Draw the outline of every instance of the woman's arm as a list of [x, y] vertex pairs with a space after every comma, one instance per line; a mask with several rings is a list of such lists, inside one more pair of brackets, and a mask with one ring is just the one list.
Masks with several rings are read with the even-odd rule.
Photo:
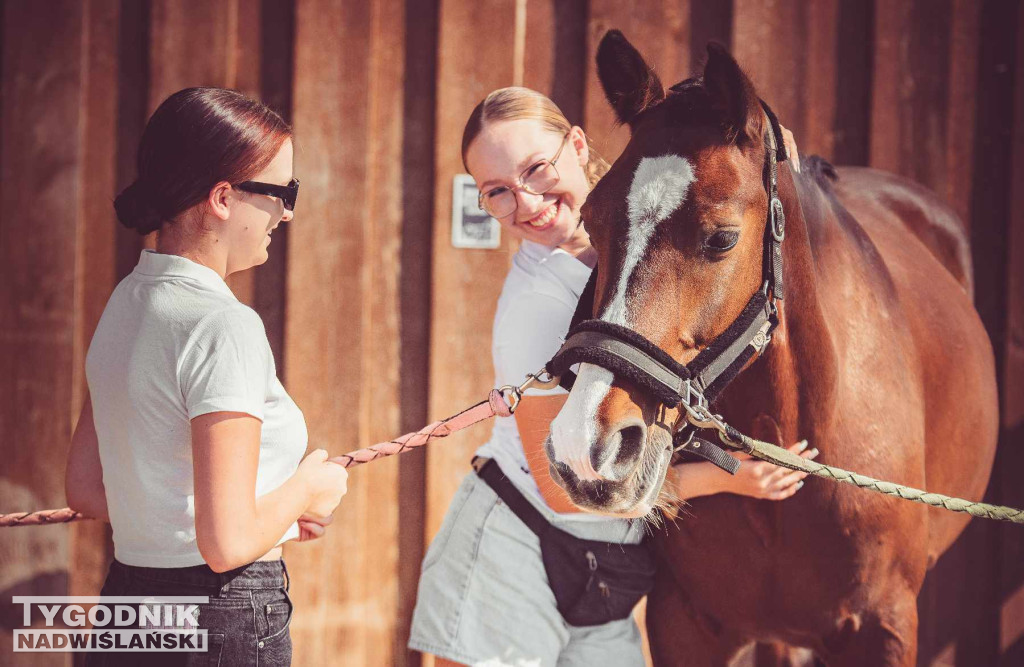
[[[708, 462], [691, 462], [673, 466], [674, 476], [673, 482], [677, 497], [683, 500], [720, 493], [730, 493], [763, 499], [780, 500], [790, 497], [802, 487], [806, 473], [793, 471], [766, 462], [753, 460], [748, 455], [738, 454], [734, 457], [744, 460], [736, 475], [731, 475]], [[790, 447], [789, 451], [811, 460], [818, 455], [818, 449], [806, 450], [808, 444], [804, 441]]]
[[67, 501], [70, 507], [88, 517], [109, 522], [107, 502], [103, 482], [103, 473], [100, 458], [91, 402], [91, 396], [87, 395], [71, 441], [66, 463], [65, 491]]
[[255, 490], [262, 422], [246, 413], [215, 412], [196, 417], [191, 421], [194, 475], [195, 517], [197, 545], [205, 561], [214, 571], [221, 572], [255, 561], [274, 547], [293, 522], [306, 513], [325, 518], [333, 512], [347, 488], [347, 471], [343, 466], [327, 461], [327, 451], [317, 449], [306, 457], [293, 475], [275, 490], [256, 499]]

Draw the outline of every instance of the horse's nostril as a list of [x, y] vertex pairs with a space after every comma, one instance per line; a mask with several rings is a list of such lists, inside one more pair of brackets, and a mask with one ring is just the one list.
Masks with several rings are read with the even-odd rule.
[[570, 467], [566, 464], [553, 459], [551, 459], [550, 463], [559, 476], [560, 476], [564, 479], [569, 480], [575, 478], [575, 475]]
[[613, 432], [598, 446], [592, 447], [590, 453], [591, 463], [594, 469], [602, 477], [608, 480], [617, 481], [623, 479], [630, 474], [642, 456], [644, 444], [646, 439], [646, 428], [642, 422], [634, 422], [623, 426]]
[[642, 426], [636, 425], [630, 425], [618, 431], [621, 438], [617, 455], [614, 461], [616, 465], [630, 464], [640, 457], [645, 439], [645, 430]]

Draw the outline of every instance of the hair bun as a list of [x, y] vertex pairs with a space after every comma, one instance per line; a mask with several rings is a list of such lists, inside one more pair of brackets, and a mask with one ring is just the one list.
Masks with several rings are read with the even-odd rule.
[[153, 196], [137, 179], [118, 195], [114, 201], [114, 205], [118, 219], [127, 228], [136, 230], [140, 235], [146, 235], [159, 229], [163, 221], [163, 217], [153, 200]]

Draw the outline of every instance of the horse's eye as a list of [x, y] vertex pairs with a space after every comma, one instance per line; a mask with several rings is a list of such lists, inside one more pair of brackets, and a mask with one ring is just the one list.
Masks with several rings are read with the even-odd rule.
[[718, 231], [707, 238], [705, 242], [705, 247], [711, 251], [720, 252], [728, 251], [734, 247], [738, 241], [739, 233], [734, 231]]

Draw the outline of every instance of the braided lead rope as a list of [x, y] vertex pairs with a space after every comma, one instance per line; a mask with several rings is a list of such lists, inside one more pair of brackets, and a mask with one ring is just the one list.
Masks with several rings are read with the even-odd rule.
[[[729, 438], [721, 438], [725, 444], [740, 448], [755, 457], [782, 467], [811, 474], [835, 481], [851, 484], [858, 487], [947, 510], [965, 513], [978, 517], [1024, 524], [1024, 510], [961, 499], [876, 479], [863, 475], [803, 458], [779, 446], [754, 439], [730, 429]], [[739, 440], [738, 444], [729, 440]]]
[[57, 524], [89, 519], [80, 513], [68, 508], [44, 510], [22, 513], [0, 514], [0, 527], [7, 527]]
[[[349, 468], [382, 458], [406, 452], [425, 445], [435, 439], [443, 438], [493, 416], [509, 417], [513, 412], [498, 389], [491, 391], [487, 399], [443, 420], [432, 423], [413, 433], [409, 433], [388, 442], [380, 443], [329, 459], [333, 462]], [[0, 527], [10, 527], [57, 524], [91, 519], [69, 508], [16, 513], [0, 514]]]
[[406, 434], [388, 442], [377, 444], [329, 459], [348, 468], [385, 457], [403, 453], [412, 449], [424, 446], [433, 439], [443, 438], [493, 416], [507, 417], [512, 414], [500, 391], [495, 389], [490, 392], [488, 399], [441, 421], [434, 422], [413, 433]]

